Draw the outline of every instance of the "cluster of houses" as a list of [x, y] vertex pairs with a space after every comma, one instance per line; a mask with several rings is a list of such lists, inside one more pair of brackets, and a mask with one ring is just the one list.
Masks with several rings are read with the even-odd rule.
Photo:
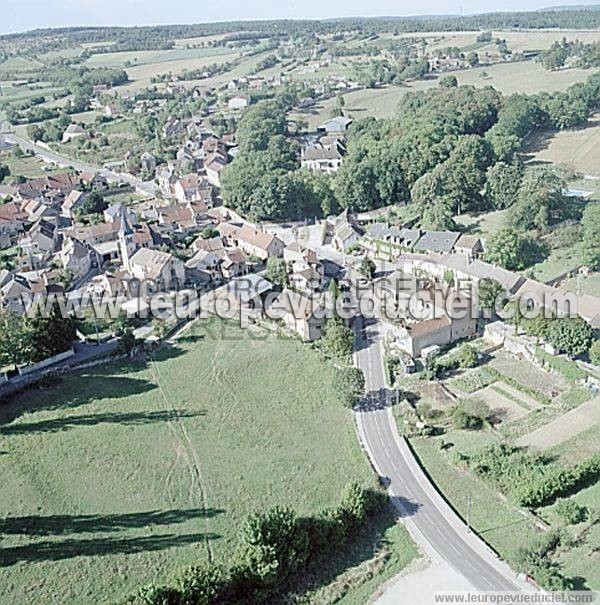
[[154, 172], [157, 184], [167, 196], [172, 195], [181, 202], [203, 200], [207, 203], [211, 203], [214, 196], [213, 187], [220, 187], [220, 176], [223, 169], [235, 155], [236, 149], [232, 137], [218, 138], [203, 126], [202, 121], [192, 118], [186, 121], [170, 120], [163, 127], [166, 138], [183, 133], [183, 140], [175, 154], [175, 158], [157, 167], [157, 159], [147, 152], [139, 159], [144, 170]]

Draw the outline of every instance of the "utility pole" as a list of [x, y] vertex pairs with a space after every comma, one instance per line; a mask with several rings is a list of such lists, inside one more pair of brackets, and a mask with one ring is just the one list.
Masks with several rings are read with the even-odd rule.
[[469, 533], [471, 533], [471, 522], [470, 524], [471, 510], [472, 499], [471, 495], [467, 495], [467, 525]]

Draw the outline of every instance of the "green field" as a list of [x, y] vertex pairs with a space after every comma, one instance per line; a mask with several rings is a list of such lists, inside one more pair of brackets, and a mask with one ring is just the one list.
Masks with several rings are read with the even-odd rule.
[[[341, 488], [349, 481], [372, 482], [372, 474], [358, 446], [351, 416], [338, 399], [332, 385], [333, 368], [296, 340], [258, 340], [230, 324], [222, 335], [216, 323], [203, 323], [196, 336], [181, 340], [177, 346], [160, 350], [155, 362], [136, 361], [122, 366], [115, 364], [71, 375], [58, 387], [27, 392], [0, 409], [2, 439], [0, 503], [3, 509], [0, 601], [17, 603], [103, 603], [125, 596], [142, 583], [163, 580], [182, 565], [207, 557], [210, 549], [218, 561], [227, 562], [233, 550], [239, 525], [251, 511], [279, 504], [292, 506], [300, 514], [314, 513], [337, 502]], [[415, 553], [411, 551], [398, 556], [395, 568]], [[404, 533], [396, 541], [406, 544]]]
[[[472, 85], [477, 87], [492, 86], [505, 94], [521, 93], [532, 94], [539, 92], [565, 90], [574, 83], [585, 81], [595, 70], [571, 69], [553, 72], [545, 70], [541, 65], [532, 61], [524, 62], [504, 63], [472, 69], [449, 72], [456, 76], [460, 85]], [[400, 98], [408, 92], [423, 90], [438, 86], [438, 76], [432, 75], [424, 79], [412, 81], [403, 86], [387, 86], [382, 88], [357, 90], [344, 94], [345, 104], [345, 113], [355, 119], [372, 116], [380, 118], [390, 117], [394, 113]], [[331, 117], [331, 112], [337, 102], [334, 97], [318, 104], [310, 110], [301, 114], [309, 120], [309, 128], [313, 129], [319, 124]], [[483, 78], [484, 71], [487, 77]]]
[[205, 48], [179, 48], [167, 50], [128, 51], [93, 54], [85, 63], [90, 67], [123, 67], [128, 63], [138, 65], [146, 65], [159, 63], [176, 62], [195, 59], [202, 59], [204, 64], [212, 62], [219, 56], [233, 53], [230, 49], [222, 47], [216, 48], [209, 47]]

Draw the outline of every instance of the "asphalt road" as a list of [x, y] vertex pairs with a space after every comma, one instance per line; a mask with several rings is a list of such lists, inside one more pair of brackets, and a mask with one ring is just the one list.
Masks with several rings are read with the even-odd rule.
[[469, 532], [466, 526], [442, 499], [421, 469], [405, 441], [398, 436], [390, 405], [392, 394], [386, 388], [380, 342], [377, 337], [377, 323], [365, 326], [363, 321], [356, 329], [356, 364], [364, 372], [367, 392], [366, 400], [356, 415], [360, 436], [375, 468], [388, 482], [388, 492], [394, 504], [407, 521], [415, 539], [427, 553], [435, 553], [471, 584], [474, 589], [484, 591], [507, 591], [526, 590], [525, 586], [507, 566], [474, 534]]
[[125, 182], [145, 194], [151, 196], [155, 195], [156, 187], [153, 182], [145, 182], [132, 176], [115, 172], [68, 158], [57, 153], [46, 149], [27, 140], [13, 133], [5, 133], [1, 135], [7, 142], [18, 146], [22, 149], [33, 153], [44, 161], [54, 163], [63, 167], [69, 167], [81, 172], [96, 172], [110, 181]]

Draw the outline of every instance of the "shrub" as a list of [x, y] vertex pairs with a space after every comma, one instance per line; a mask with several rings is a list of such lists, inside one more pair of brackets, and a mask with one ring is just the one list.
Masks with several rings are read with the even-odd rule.
[[180, 595], [176, 589], [172, 587], [150, 584], [139, 589], [138, 596], [141, 602], [148, 605], [179, 605], [179, 599]]
[[465, 369], [474, 367], [477, 363], [477, 353], [475, 349], [470, 345], [466, 345], [461, 348], [456, 357], [456, 360], [460, 368]]
[[576, 524], [585, 521], [587, 514], [586, 508], [578, 504], [574, 501], [570, 499], [561, 499], [556, 503], [555, 508], [556, 512], [563, 521], [568, 524]]
[[519, 548], [515, 555], [513, 562], [516, 570], [527, 574], [533, 577], [539, 585], [546, 589], [558, 591], [572, 588], [572, 582], [561, 574], [558, 566], [551, 558], [552, 553], [560, 546], [561, 540], [561, 536], [558, 532], [554, 531], [546, 534], [541, 537], [528, 547], [523, 547]]
[[568, 469], [555, 465], [549, 465], [546, 460], [533, 455], [522, 449], [504, 444], [496, 444], [479, 449], [468, 456], [468, 464], [477, 474], [494, 482], [501, 491], [512, 498], [519, 505], [532, 509], [550, 503], [556, 498], [600, 477], [600, 455], [596, 455], [576, 466]]
[[476, 399], [464, 399], [459, 402], [452, 412], [452, 420], [456, 429], [468, 429], [472, 430], [481, 428], [486, 420], [488, 420], [490, 413], [488, 406], [480, 400]]

